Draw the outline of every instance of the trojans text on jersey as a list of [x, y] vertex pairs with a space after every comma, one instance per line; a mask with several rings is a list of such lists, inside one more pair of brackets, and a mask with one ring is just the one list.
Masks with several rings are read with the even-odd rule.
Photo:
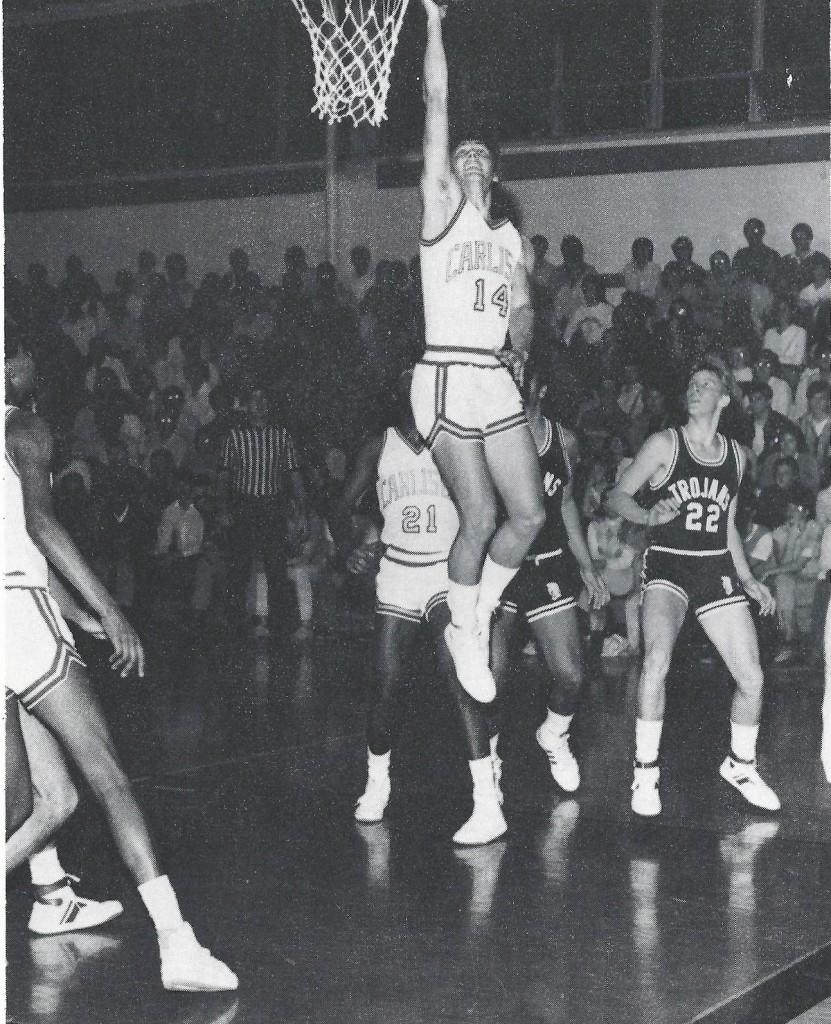
[[674, 498], [681, 504], [699, 498], [715, 502], [726, 512], [730, 504], [731, 496], [728, 487], [715, 478], [692, 476], [686, 479], [679, 480], [668, 485], [668, 489]]

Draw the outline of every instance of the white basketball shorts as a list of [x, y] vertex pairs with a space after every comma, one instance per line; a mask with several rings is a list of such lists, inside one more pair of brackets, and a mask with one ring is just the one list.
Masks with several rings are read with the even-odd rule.
[[5, 657], [6, 678], [5, 685], [28, 711], [66, 680], [72, 664], [85, 665], [74, 646], [74, 639], [54, 599], [47, 590], [35, 588], [10, 588], [5, 590], [7, 637]]
[[446, 603], [448, 586], [447, 559], [431, 564], [404, 564], [385, 554], [381, 559], [376, 581], [376, 597], [375, 610], [377, 614], [392, 616], [417, 623], [427, 620], [438, 605]]

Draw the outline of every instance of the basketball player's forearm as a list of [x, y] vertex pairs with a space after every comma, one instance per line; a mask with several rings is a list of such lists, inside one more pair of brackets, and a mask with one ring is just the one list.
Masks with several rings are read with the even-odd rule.
[[570, 548], [581, 569], [590, 569], [594, 566], [583, 531], [576, 505], [573, 501], [569, 502], [564, 501], [562, 508], [562, 518], [565, 526]]
[[533, 335], [534, 321], [534, 312], [529, 303], [512, 309], [509, 320], [509, 331], [513, 350], [527, 356], [529, 352]]
[[27, 521], [27, 526], [35, 543], [50, 565], [71, 584], [99, 617], [109, 612], [116, 607], [116, 602], [87, 564], [69, 535], [60, 523], [50, 517], [38, 521], [33, 525]]
[[607, 496], [606, 503], [611, 510], [628, 521], [638, 525], [649, 525], [649, 512], [635, 501], [634, 497], [614, 488]]
[[67, 618], [77, 623], [80, 619], [88, 617], [88, 613], [78, 604], [71, 593], [67, 590], [58, 576], [49, 568], [49, 592], [55, 600], [62, 614]]
[[727, 540], [728, 549], [731, 555], [738, 578], [743, 583], [750, 579], [755, 579], [751, 570], [744, 551], [741, 539], [736, 528], [728, 525]]
[[423, 91], [425, 102], [428, 106], [435, 104], [442, 104], [446, 105], [448, 92], [448, 72], [446, 56], [443, 41], [442, 25], [440, 16], [431, 14], [427, 18], [427, 41], [424, 60], [424, 76]]

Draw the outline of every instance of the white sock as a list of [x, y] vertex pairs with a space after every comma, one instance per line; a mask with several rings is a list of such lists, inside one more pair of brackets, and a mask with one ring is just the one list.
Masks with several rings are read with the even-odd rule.
[[490, 756], [475, 760], [469, 761], [469, 766], [473, 782], [474, 798], [478, 795], [495, 794], [495, 786], [493, 772], [493, 764]]
[[498, 733], [492, 736], [491, 735], [489, 742], [490, 746], [491, 758], [498, 758], [497, 748], [498, 746], [499, 735]]
[[543, 728], [554, 735], [561, 738], [568, 734], [573, 715], [560, 715], [548, 709], [546, 719], [543, 724]]
[[480, 585], [477, 614], [480, 620], [487, 620], [497, 607], [504, 591], [507, 586], [518, 572], [518, 567], [509, 568], [494, 562], [488, 554], [484, 562]]
[[55, 845], [49, 845], [39, 852], [32, 855], [29, 859], [29, 866], [32, 883], [37, 886], [47, 886], [52, 885], [66, 877], [66, 873], [59, 860]]
[[180, 910], [177, 898], [167, 875], [162, 875], [138, 886], [138, 891], [158, 932], [177, 929], [184, 923]]
[[663, 720], [649, 721], [636, 718], [636, 744], [635, 759], [642, 763], [651, 763], [657, 760], [658, 756], [663, 724]]
[[731, 731], [731, 750], [735, 756], [745, 761], [754, 761], [756, 754], [756, 745], [759, 728], [758, 726], [742, 726], [731, 721], [730, 725]]
[[476, 612], [480, 589], [479, 584], [471, 586], [460, 584], [450, 580], [448, 584], [448, 605], [451, 615], [452, 624], [458, 628], [473, 631], [477, 627]]
[[378, 778], [389, 774], [391, 755], [391, 750], [382, 755], [376, 755], [368, 748], [367, 752], [368, 766], [368, 775], [372, 778]]

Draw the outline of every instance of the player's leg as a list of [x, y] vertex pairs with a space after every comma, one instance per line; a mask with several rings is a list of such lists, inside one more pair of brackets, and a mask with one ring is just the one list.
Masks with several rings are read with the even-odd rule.
[[451, 620], [446, 631], [446, 638], [460, 683], [476, 700], [491, 701], [495, 694], [495, 687], [488, 663], [488, 635], [482, 635], [477, 613], [484, 556], [495, 528], [496, 518], [495, 494], [482, 444], [454, 437], [444, 430], [437, 438], [431, 451], [443, 481], [458, 511], [459, 529], [450, 551], [448, 562], [448, 602]]
[[466, 752], [473, 785], [473, 810], [470, 817], [453, 836], [453, 842], [466, 846], [475, 846], [489, 843], [506, 832], [507, 827], [501, 807], [501, 792], [495, 774], [489, 732], [488, 711], [463, 689], [456, 678], [453, 662], [443, 638], [450, 616], [446, 602], [432, 602], [428, 610], [428, 624], [435, 639], [439, 670], [457, 704], [465, 738]]
[[409, 662], [409, 656], [420, 627], [418, 618], [406, 618], [380, 613], [375, 616], [375, 649], [374, 678], [369, 704], [367, 728], [367, 782], [364, 792], [358, 800], [355, 811], [355, 820], [366, 823], [382, 820], [391, 792], [390, 773], [391, 751], [396, 738], [400, 717], [400, 703], [404, 665]]
[[29, 929], [39, 934], [55, 934], [97, 927], [113, 919], [124, 911], [119, 901], [97, 901], [78, 896], [72, 885], [79, 880], [63, 869], [56, 847], [49, 840], [68, 819], [77, 807], [78, 795], [59, 745], [50, 732], [30, 714], [21, 707], [20, 719], [30, 770], [34, 805], [32, 814], [6, 844], [7, 872], [17, 867], [28, 857], [31, 878], [36, 898], [29, 921]]
[[632, 791], [632, 808], [635, 813], [646, 816], [654, 816], [661, 812], [661, 804], [658, 789], [660, 773], [658, 759], [665, 706], [665, 685], [673, 650], [686, 614], [687, 600], [673, 589], [654, 584], [645, 588], [642, 606], [642, 623], [644, 647], [644, 659], [639, 680], [634, 776]]
[[534, 619], [530, 624], [552, 679], [547, 698], [547, 717], [536, 733], [537, 741], [548, 757], [552, 776], [559, 786], [567, 792], [573, 792], [579, 787], [580, 779], [579, 766], [570, 748], [569, 731], [581, 694], [584, 678], [583, 662], [576, 607], [571, 607]]
[[830, 602], [825, 617], [824, 638], [825, 684], [824, 698], [822, 708], [823, 725], [821, 747], [821, 758], [827, 780], [831, 783], [831, 604]]
[[197, 943], [190, 926], [182, 918], [177, 899], [167, 876], [161, 874], [147, 826], [115, 749], [102, 709], [84, 668], [73, 662], [62, 684], [52, 690], [32, 709], [32, 713], [54, 734], [84, 775], [107, 818], [115, 841], [124, 862], [134, 879], [158, 934], [164, 986], [169, 989], [216, 991], [237, 988], [236, 975]]
[[33, 798], [31, 781], [27, 756], [19, 718], [19, 707], [17, 699], [7, 691], [6, 696], [5, 748], [5, 797], [6, 803], [5, 814], [7, 839], [28, 820], [33, 810]]
[[484, 451], [490, 476], [507, 515], [492, 538], [484, 565], [479, 602], [479, 613], [482, 618], [488, 617], [495, 609], [506, 587], [517, 571], [545, 521], [542, 483], [536, 446], [527, 423], [523, 423], [508, 430], [485, 435]]
[[727, 605], [698, 616], [704, 631], [724, 661], [736, 684], [730, 715], [731, 749], [721, 766], [720, 772], [723, 778], [737, 789], [751, 804], [766, 810], [778, 810], [780, 806], [779, 798], [761, 778], [756, 768], [756, 747], [761, 713], [764, 679], [759, 657], [757, 635], [747, 603]]
[[[33, 803], [32, 814], [6, 842], [6, 868], [8, 874], [45, 847], [50, 839], [69, 818], [77, 807], [78, 795], [59, 745], [50, 732], [28, 712], [20, 708], [20, 725], [25, 745], [30, 774]], [[43, 880], [42, 885], [59, 880]], [[39, 880], [32, 878], [36, 885]]]

